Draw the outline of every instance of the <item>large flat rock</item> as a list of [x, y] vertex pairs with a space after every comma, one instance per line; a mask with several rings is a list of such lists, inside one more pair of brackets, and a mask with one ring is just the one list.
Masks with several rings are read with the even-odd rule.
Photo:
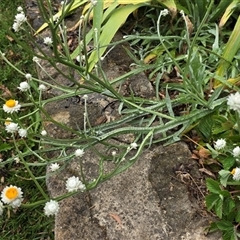
[[[208, 225], [210, 220], [209, 216], [204, 217], [200, 214], [201, 210], [197, 199], [192, 196], [189, 187], [191, 178], [186, 175], [192, 176], [196, 179], [199, 177], [196, 163], [190, 159], [191, 155], [187, 147], [184, 143], [176, 143], [167, 147], [157, 146], [151, 149], [146, 149], [136, 163], [126, 171], [101, 184], [96, 188], [88, 192], [78, 194], [62, 201], [60, 211], [56, 218], [55, 235], [55, 240], [97, 240], [126, 240], [158, 240], [167, 239], [171, 240], [188, 239], [200, 240], [209, 239], [220, 239], [218, 235], [205, 235], [205, 229]], [[73, 161], [64, 171], [60, 173], [48, 178], [48, 187], [52, 196], [56, 197], [66, 192], [65, 187], [65, 180], [70, 176], [78, 174], [79, 166], [77, 161]], [[96, 175], [98, 170], [98, 158], [90, 151], [84, 154], [83, 167], [90, 179]]]

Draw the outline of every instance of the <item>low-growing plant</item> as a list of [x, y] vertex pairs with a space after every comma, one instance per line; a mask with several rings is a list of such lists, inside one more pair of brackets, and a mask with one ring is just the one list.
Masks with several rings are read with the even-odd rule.
[[[72, 52], [68, 44], [68, 33], [64, 17], [87, 1], [72, 1], [68, 4], [63, 0], [60, 12], [55, 14], [52, 9], [51, 1], [47, 1], [45, 6], [42, 1], [38, 1], [40, 12], [48, 27], [47, 35], [43, 37], [38, 35], [28, 23], [23, 9], [19, 7], [12, 27], [15, 33], [9, 33], [13, 39], [33, 57], [33, 61], [40, 70], [45, 73], [48, 79], [42, 79], [15, 66], [1, 50], [1, 58], [20, 76], [26, 79], [17, 86], [18, 93], [24, 96], [25, 101], [21, 103], [16, 94], [7, 98], [3, 98], [2, 119], [3, 131], [8, 135], [9, 139], [4, 146], [6, 150], [13, 144], [15, 152], [1, 163], [1, 167], [14, 164], [17, 160], [25, 168], [29, 179], [33, 182], [41, 197], [35, 201], [30, 201], [24, 190], [24, 184], [9, 183], [1, 192], [0, 212], [2, 215], [5, 209], [15, 209], [41, 206], [46, 216], [56, 215], [59, 210], [58, 202], [79, 192], [90, 191], [101, 183], [126, 170], [136, 162], [144, 148], [148, 147], [155, 143], [169, 144], [178, 141], [192, 129], [197, 129], [204, 139], [211, 138], [213, 128], [222, 137], [230, 131], [235, 137], [239, 125], [233, 126], [230, 120], [239, 123], [238, 115], [234, 116], [225, 110], [226, 101], [232, 98], [226, 86], [238, 91], [237, 86], [216, 74], [216, 63], [225, 60], [221, 56], [223, 39], [219, 40], [220, 36], [218, 27], [213, 24], [208, 25], [207, 21], [213, 14], [214, 1], [205, 1], [208, 5], [204, 6], [205, 12], [200, 11], [195, 30], [191, 28], [190, 11], [184, 11], [182, 2], [176, 23], [169, 14], [169, 10], [159, 6], [157, 10], [159, 14], [155, 22], [155, 34], [147, 35], [147, 31], [137, 35], [132, 34], [126, 35], [122, 40], [110, 43], [115, 33], [130, 13], [137, 9], [141, 5], [129, 4], [122, 6], [112, 2], [106, 6], [100, 1], [92, 1], [84, 10], [85, 15], [79, 18], [78, 32], [76, 48]], [[66, 182], [66, 193], [51, 199], [43, 185], [47, 174], [37, 175], [36, 169], [49, 166], [50, 171], [53, 175], [63, 170], [67, 163], [77, 158], [81, 164], [87, 150], [95, 153], [98, 159], [98, 174], [95, 179], [89, 179], [82, 168], [79, 173], [68, 178]], [[125, 49], [134, 61], [134, 68], [124, 75], [110, 80], [106, 78], [102, 65], [104, 58], [116, 45], [126, 41], [130, 43], [141, 41], [148, 46], [144, 51], [140, 60], [129, 50]], [[227, 179], [233, 174], [234, 178], [238, 172], [237, 163], [231, 160], [232, 164], [223, 164], [224, 170], [220, 171], [221, 178], [219, 183], [212, 179], [207, 181], [207, 185], [211, 194], [205, 199], [209, 210], [215, 209], [218, 216], [222, 218], [231, 214], [236, 204], [237, 198], [233, 200], [231, 194], [219, 186], [227, 187], [228, 183]], [[84, 104], [83, 127], [75, 129], [57, 121], [46, 112], [45, 108], [47, 104], [75, 96], [81, 96]], [[88, 98], [90, 93], [98, 93], [111, 98], [119, 103], [118, 112], [121, 117], [116, 120], [96, 126], [91, 125], [88, 118]], [[150, 78], [154, 79], [155, 98], [149, 99], [137, 97], [132, 93], [128, 96], [123, 96], [116, 86], [120, 87], [128, 77], [144, 71], [149, 74]], [[49, 134], [43, 126], [46, 121], [52, 123], [58, 127], [73, 134], [71, 138], [65, 139], [57, 139]], [[46, 62], [70, 82], [70, 86], [62, 85], [53, 78], [44, 67]], [[111, 140], [130, 132], [134, 137], [132, 142], [117, 145]], [[174, 68], [177, 81], [163, 81], [163, 75], [171, 73]], [[58, 96], [44, 98], [45, 92], [50, 88], [61, 92]], [[34, 49], [30, 49], [25, 43], [18, 39], [21, 34], [28, 36]], [[96, 145], [100, 145], [110, 149], [117, 149], [108, 154], [96, 151]], [[111, 28], [113, 19], [118, 18], [125, 16], [113, 30]], [[46, 153], [59, 151], [58, 159], [53, 159]], [[230, 65], [232, 69], [236, 69], [236, 59], [232, 56]], [[176, 32], [161, 27], [167, 23], [173, 26]], [[219, 79], [222, 84], [214, 89], [213, 79]], [[225, 202], [229, 203], [228, 210], [220, 211], [219, 207], [223, 208]], [[114, 167], [107, 171], [105, 167], [109, 162]], [[170, 2], [176, 8], [175, 1], [164, 1], [165, 6]], [[238, 102], [237, 93], [231, 101], [234, 103]], [[92, 29], [87, 27], [92, 18], [93, 24]], [[207, 146], [215, 153], [210, 141]], [[230, 221], [234, 220], [238, 219], [238, 215], [234, 215]], [[176, 16], [177, 10], [169, 7]], [[154, 59], [148, 56], [155, 51]], [[229, 126], [223, 122], [228, 118]], [[60, 65], [65, 67], [65, 71], [61, 70]], [[226, 230], [217, 227], [224, 232], [224, 237]], [[108, 37], [106, 31], [111, 31]], [[216, 125], [212, 120], [216, 118]], [[209, 35], [205, 32], [208, 28]], [[237, 74], [236, 70], [233, 79]]]
[[210, 231], [220, 230], [223, 234], [223, 239], [237, 239], [240, 235], [239, 231], [240, 211], [239, 191], [240, 179], [239, 156], [240, 156], [239, 137], [239, 96], [240, 98], [239, 91], [235, 93], [230, 93], [226, 99], [225, 103], [216, 115], [213, 116], [214, 121], [210, 121], [211, 127], [205, 123], [205, 135], [207, 134], [212, 139], [216, 139], [213, 143], [213, 148], [208, 142], [206, 145], [210, 151], [212, 158], [217, 162], [212, 162], [215, 167], [213, 172], [217, 172], [216, 179], [208, 178], [206, 182], [209, 193], [206, 197], [206, 204], [208, 211], [212, 210], [220, 220], [217, 220], [211, 224]]

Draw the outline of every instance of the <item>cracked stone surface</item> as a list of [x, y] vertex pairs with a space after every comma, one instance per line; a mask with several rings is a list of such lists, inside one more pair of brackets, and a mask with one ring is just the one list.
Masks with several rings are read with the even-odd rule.
[[[156, 146], [151, 149], [145, 150], [137, 162], [128, 170], [101, 184], [97, 188], [85, 193], [81, 193], [60, 202], [60, 213], [56, 216], [55, 235], [55, 240], [71, 240], [86, 239], [117, 240], [121, 239], [138, 240], [148, 240], [152, 239], [160, 240], [167, 239], [171, 240], [186, 239], [202, 240], [209, 239], [216, 240], [221, 238], [217, 234], [205, 236], [204, 228], [208, 225], [209, 217], [204, 218], [199, 213], [200, 209], [196, 200], [190, 196], [187, 186], [176, 173], [178, 169], [185, 166], [190, 169], [189, 174], [193, 175], [197, 175], [197, 166], [195, 162], [190, 159], [191, 154], [186, 145], [186, 144], [179, 142], [166, 147], [160, 146]], [[52, 197], [57, 197], [66, 192], [65, 187], [65, 182], [68, 177], [79, 174], [79, 167], [77, 159], [66, 167], [64, 171], [48, 178], [48, 186]], [[83, 165], [89, 179], [94, 178], [95, 174], [98, 169], [98, 158], [89, 150], [84, 156]]]

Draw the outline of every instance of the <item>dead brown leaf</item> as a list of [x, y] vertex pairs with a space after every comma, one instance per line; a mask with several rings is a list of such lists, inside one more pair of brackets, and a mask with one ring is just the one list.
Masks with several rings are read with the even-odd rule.
[[209, 150], [205, 148], [203, 148], [203, 147], [199, 149], [198, 153], [200, 158], [208, 158], [211, 154]]
[[118, 224], [122, 226], [122, 222], [120, 218], [117, 214], [113, 213], [109, 213], [109, 216], [115, 220]]
[[210, 171], [205, 168], [200, 168], [199, 171], [208, 175], [209, 176], [214, 177], [212, 178], [216, 179], [216, 176]]
[[6, 38], [11, 42], [15, 41], [14, 40], [11, 36], [7, 35], [6, 34]]
[[4, 98], [9, 98], [13, 96], [10, 90], [4, 85], [0, 85], [0, 90], [2, 90], [1, 97]]

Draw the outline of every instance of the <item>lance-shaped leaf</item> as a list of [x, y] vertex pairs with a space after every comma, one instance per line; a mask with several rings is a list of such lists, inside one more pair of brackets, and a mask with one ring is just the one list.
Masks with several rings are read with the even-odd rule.
[[[227, 43], [223, 53], [222, 55], [222, 59], [220, 61], [216, 71], [216, 75], [219, 79], [219, 77], [224, 77], [225, 74], [227, 70], [235, 55], [240, 48], [240, 30], [239, 32], [240, 26], [240, 16], [239, 16], [234, 28]], [[219, 81], [215, 79], [214, 86], [218, 86], [219, 85]]]
[[220, 23], [219, 21], [219, 26], [220, 28], [224, 26], [227, 21], [234, 11], [238, 6], [238, 5], [240, 2], [240, 0], [233, 0], [226, 9], [222, 17], [221, 18]]

